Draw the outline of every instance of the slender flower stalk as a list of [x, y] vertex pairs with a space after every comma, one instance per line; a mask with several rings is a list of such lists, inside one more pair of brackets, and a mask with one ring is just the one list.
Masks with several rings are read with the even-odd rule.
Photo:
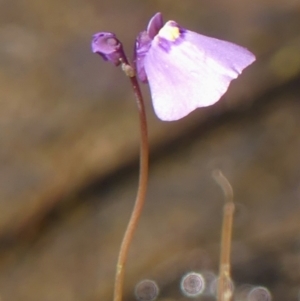
[[217, 296], [217, 301], [228, 301], [232, 300], [233, 291], [230, 272], [230, 264], [231, 244], [232, 232], [233, 218], [235, 207], [233, 200], [233, 191], [231, 186], [227, 178], [223, 175], [221, 171], [218, 170], [213, 173], [214, 180], [221, 186], [225, 196], [225, 202], [224, 206], [222, 231], [221, 244], [220, 261], [219, 274], [219, 278]]
[[121, 301], [122, 299], [123, 286], [124, 282], [125, 266], [127, 260], [129, 248], [141, 214], [145, 201], [146, 192], [148, 180], [148, 172], [149, 150], [148, 140], [147, 123], [144, 103], [141, 91], [136, 77], [134, 73], [134, 69], [129, 64], [124, 54], [122, 65], [124, 71], [129, 77], [136, 99], [138, 109], [140, 124], [140, 162], [139, 181], [137, 194], [135, 204], [126, 230], [122, 241], [117, 264], [117, 269], [115, 278], [114, 301]]
[[114, 293], [113, 301], [122, 301], [123, 287], [124, 283], [125, 267], [128, 255], [129, 249], [131, 243], [140, 218], [145, 201], [148, 179], [148, 171], [149, 151], [147, 125], [146, 115], [144, 103], [141, 91], [135, 73], [135, 69], [129, 63], [122, 46], [121, 42], [116, 38], [115, 34], [108, 32], [99, 32], [93, 36], [92, 45], [92, 51], [100, 55], [103, 59], [112, 63], [116, 66], [122, 65], [121, 66], [125, 74], [129, 77], [136, 100], [138, 109], [140, 124], [140, 165], [138, 189], [134, 207], [122, 241], [119, 253], [116, 270]]

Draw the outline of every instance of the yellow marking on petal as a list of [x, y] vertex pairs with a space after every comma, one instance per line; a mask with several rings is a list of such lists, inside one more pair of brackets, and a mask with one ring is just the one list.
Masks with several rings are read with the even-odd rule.
[[174, 41], [180, 36], [180, 32], [178, 27], [170, 24], [168, 21], [160, 30], [158, 34], [159, 37], [166, 39], [170, 41]]

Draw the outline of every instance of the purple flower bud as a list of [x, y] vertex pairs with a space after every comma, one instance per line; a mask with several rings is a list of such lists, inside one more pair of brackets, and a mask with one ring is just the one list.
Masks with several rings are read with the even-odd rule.
[[104, 60], [109, 61], [116, 65], [117, 67], [121, 62], [120, 60], [123, 56], [123, 52], [122, 45], [118, 39], [116, 38], [115, 34], [108, 32], [98, 32], [100, 33], [93, 35], [92, 45], [91, 43], [93, 53], [98, 53]]
[[232, 43], [212, 38], [187, 30], [183, 28], [173, 21], [168, 21], [163, 27], [162, 15], [158, 13], [151, 18], [147, 30], [139, 34], [136, 40], [135, 53], [135, 59], [137, 74], [140, 80], [145, 83], [149, 82], [154, 109], [158, 117], [163, 120], [170, 121], [179, 119], [184, 117], [197, 108], [202, 107], [209, 106], [217, 102], [227, 90], [231, 81], [239, 76], [242, 70], [255, 61], [255, 56], [246, 49]]

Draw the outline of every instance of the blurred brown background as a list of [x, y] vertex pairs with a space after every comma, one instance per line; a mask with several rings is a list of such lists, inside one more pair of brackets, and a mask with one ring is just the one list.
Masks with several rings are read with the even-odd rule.
[[140, 280], [149, 278], [156, 281], [160, 289], [159, 300], [185, 300], [179, 289], [180, 278], [188, 271], [209, 271], [217, 274], [223, 194], [212, 178], [212, 170], [220, 168], [233, 186], [237, 208], [234, 227], [232, 258], [233, 277], [237, 289], [245, 284], [266, 286], [275, 300], [299, 300], [300, 292], [300, 6], [299, 0], [228, 0], [192, 1], [146, 0], [78, 1], [1, 0], [0, 5], [0, 289], [0, 301], [82, 301], [111, 300], [117, 253], [133, 204], [137, 186], [139, 137], [136, 107], [128, 81], [120, 71], [90, 52], [91, 35], [98, 31], [113, 31], [122, 40], [130, 56], [136, 35], [145, 28], [150, 17], [157, 11], [163, 12], [165, 20], [174, 19], [186, 28], [245, 46], [257, 55], [257, 62], [245, 70], [240, 78], [232, 83], [228, 92], [217, 105], [196, 111], [181, 121], [169, 123], [160, 122], [153, 113], [148, 87], [142, 86], [146, 97], [151, 149], [150, 179], [146, 206], [132, 246], [126, 272], [125, 300], [134, 300], [134, 287]]

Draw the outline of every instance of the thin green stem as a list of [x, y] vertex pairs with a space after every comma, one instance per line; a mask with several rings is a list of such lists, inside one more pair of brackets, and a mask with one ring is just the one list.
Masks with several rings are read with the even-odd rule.
[[115, 280], [114, 295], [113, 301], [121, 301], [122, 299], [125, 271], [125, 265], [127, 260], [129, 248], [133, 238], [145, 201], [148, 179], [148, 169], [149, 153], [148, 138], [146, 114], [142, 94], [137, 79], [134, 73], [134, 69], [129, 64], [124, 54], [122, 67], [127, 76], [129, 76], [136, 99], [138, 108], [140, 125], [140, 160], [139, 183], [134, 207], [121, 244], [117, 264]]

